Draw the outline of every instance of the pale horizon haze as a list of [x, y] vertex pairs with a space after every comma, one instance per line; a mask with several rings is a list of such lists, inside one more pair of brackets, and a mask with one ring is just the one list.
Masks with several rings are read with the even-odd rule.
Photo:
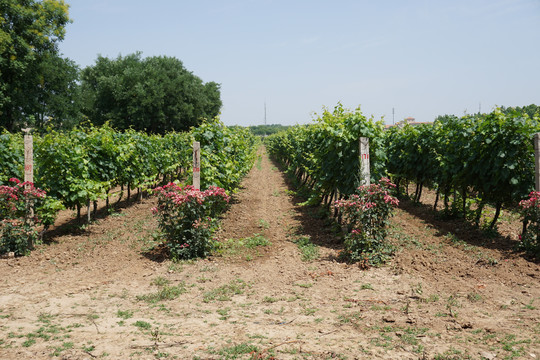
[[267, 123], [288, 125], [308, 123], [325, 106], [332, 108], [339, 102], [351, 109], [360, 106], [364, 115], [379, 119], [383, 116], [387, 124], [391, 124], [393, 107], [396, 121], [412, 116], [418, 121], [433, 121], [437, 115], [489, 112], [497, 105], [509, 106], [540, 105], [540, 0], [372, 1], [337, 0], [333, 1], [311, 0], [210, 0], [192, 1], [154, 0], [67, 0], [73, 22], [67, 26], [65, 39], [60, 44], [60, 52], [83, 68], [94, 64], [98, 55], [114, 58], [140, 51], [143, 57], [164, 55], [179, 58], [186, 68], [206, 82], [213, 81], [221, 84], [222, 111], [221, 118], [226, 125], [263, 125], [265, 102]]

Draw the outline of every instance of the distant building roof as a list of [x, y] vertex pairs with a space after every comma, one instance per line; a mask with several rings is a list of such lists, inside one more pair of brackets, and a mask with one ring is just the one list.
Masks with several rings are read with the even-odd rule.
[[433, 125], [433, 122], [409, 122], [408, 124], [412, 126], [416, 126], [424, 124], [431, 125]]

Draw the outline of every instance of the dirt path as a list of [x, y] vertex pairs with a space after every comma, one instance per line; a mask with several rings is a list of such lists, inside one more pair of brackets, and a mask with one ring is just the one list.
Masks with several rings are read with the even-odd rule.
[[[0, 272], [4, 275], [0, 283], [0, 359], [95, 359], [150, 359], [161, 358], [194, 359], [274, 358], [279, 359], [435, 359], [467, 359], [540, 358], [540, 267], [503, 249], [461, 236], [455, 223], [449, 230], [426, 212], [404, 204], [393, 220], [392, 240], [399, 249], [393, 262], [387, 266], [366, 271], [335, 261], [340, 247], [331, 225], [317, 209], [297, 206], [283, 175], [264, 154], [245, 180], [217, 235], [223, 245], [221, 253], [209, 259], [174, 264], [148, 253], [157, 224], [149, 211], [155, 200], [149, 199], [89, 226], [86, 230], [56, 236], [53, 243], [41, 246], [27, 258], [0, 260]], [[302, 252], [294, 241], [307, 239], [314, 244]]]

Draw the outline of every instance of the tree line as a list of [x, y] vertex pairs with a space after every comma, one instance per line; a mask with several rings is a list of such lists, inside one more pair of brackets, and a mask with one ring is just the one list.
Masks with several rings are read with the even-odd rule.
[[65, 36], [65, 27], [72, 21], [68, 14], [68, 5], [62, 0], [0, 0], [0, 126], [11, 132], [29, 126], [41, 131], [48, 129], [70, 129], [80, 123], [88, 121], [97, 126], [107, 122], [116, 129], [132, 129], [162, 134], [169, 131], [183, 131], [200, 124], [203, 118], [214, 118], [219, 114], [222, 104], [220, 96], [220, 84], [213, 82], [204, 83], [198, 76], [187, 70], [179, 59], [166, 56], [158, 56], [143, 58], [140, 52], [112, 59], [98, 56], [95, 64], [82, 69], [72, 60], [65, 58], [60, 54], [58, 46]]
[[252, 134], [259, 136], [269, 136], [276, 133], [284, 131], [285, 131], [291, 126], [287, 126], [279, 124], [273, 124], [269, 125], [259, 125], [249, 126], [249, 130], [250, 130]]

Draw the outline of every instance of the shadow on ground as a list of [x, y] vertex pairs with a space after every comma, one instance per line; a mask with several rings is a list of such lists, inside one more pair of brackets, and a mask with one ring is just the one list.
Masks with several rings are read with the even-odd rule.
[[[272, 164], [280, 170], [280, 174], [284, 180], [290, 192], [294, 194], [292, 200], [295, 205], [295, 213], [294, 218], [300, 222], [302, 228], [296, 229], [290, 229], [291, 236], [291, 240], [296, 236], [309, 236], [312, 243], [318, 246], [327, 248], [338, 251], [343, 249], [342, 237], [339, 230], [339, 226], [330, 214], [330, 208], [322, 204], [317, 206], [305, 205], [298, 205], [308, 200], [298, 194], [297, 182], [295, 178], [287, 175], [285, 168], [274, 159], [270, 158]], [[338, 257], [334, 255], [329, 255], [321, 259], [331, 261], [339, 261]]]
[[516, 250], [517, 242], [508, 236], [504, 236], [496, 230], [485, 230], [475, 226], [464, 218], [444, 216], [441, 212], [433, 210], [432, 206], [427, 204], [417, 203], [407, 198], [404, 198], [400, 200], [399, 208], [429, 224], [437, 230], [436, 236], [442, 237], [450, 234], [458, 240], [474, 246], [500, 251], [504, 258], [509, 258], [517, 256], [522, 256], [529, 261], [534, 262], [539, 262], [524, 253]]
[[[74, 235], [82, 235], [90, 232], [86, 226], [88, 225], [85, 208], [81, 209], [81, 218], [72, 217], [68, 218], [54, 226], [53, 228], [46, 231], [43, 235], [43, 243], [48, 244], [57, 243], [56, 238], [67, 234]], [[139, 203], [138, 193], [133, 192], [130, 197], [121, 198], [120, 201], [111, 202], [108, 210], [106, 205], [99, 206], [95, 212], [92, 212], [90, 225], [91, 223], [97, 220], [101, 220], [109, 216], [113, 216], [123, 209], [129, 208]]]

